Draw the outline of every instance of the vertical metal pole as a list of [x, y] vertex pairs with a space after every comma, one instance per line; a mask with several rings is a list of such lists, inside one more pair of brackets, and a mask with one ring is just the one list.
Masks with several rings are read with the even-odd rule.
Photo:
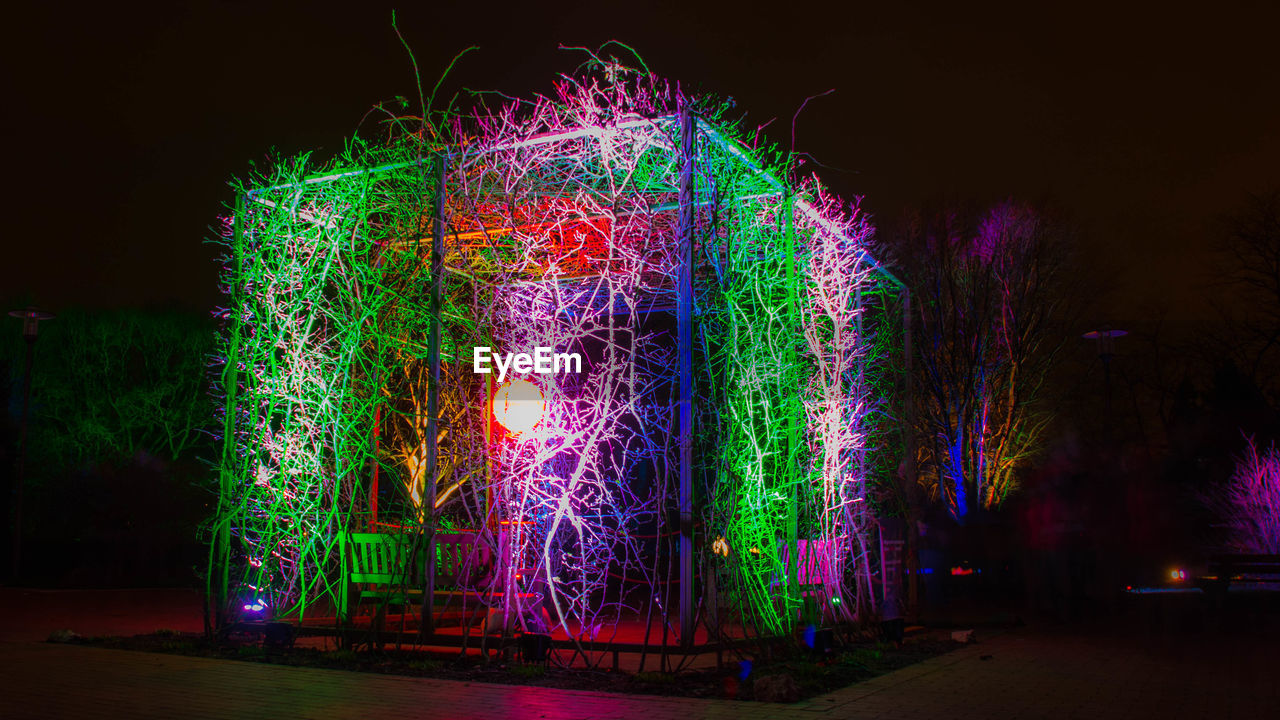
[[14, 585], [19, 583], [21, 565], [22, 527], [22, 510], [28, 441], [29, 405], [34, 348], [36, 335], [24, 335], [26, 347], [23, 381], [23, 395], [19, 437], [19, 453], [16, 474], [13, 481], [13, 493], [11, 561], [11, 579]]
[[[876, 602], [873, 582], [873, 572], [864, 541], [859, 539], [862, 560], [862, 568], [859, 572], [860, 579], [854, 581], [858, 599], [857, 610], [860, 619], [864, 609], [873, 613], [880, 603]], [[857, 452], [858, 474], [858, 495], [864, 501], [855, 503], [856, 526], [859, 538], [866, 537], [862, 529], [866, 527], [869, 515], [867, 498], [867, 471], [866, 462], [867, 450], [864, 444]], [[855, 325], [859, 346], [864, 342], [865, 336], [863, 286], [860, 282], [855, 293]], [[858, 364], [858, 388], [864, 387], [866, 363], [860, 360]], [[879, 532], [882, 577], [883, 582], [883, 534]], [[864, 603], [860, 586], [865, 587], [867, 599]]]
[[229, 592], [230, 534], [233, 486], [237, 483], [239, 458], [236, 445], [238, 419], [239, 363], [240, 345], [244, 323], [244, 297], [243, 292], [245, 195], [237, 194], [235, 201], [232, 229], [234, 276], [228, 284], [230, 312], [228, 316], [230, 339], [221, 379], [225, 399], [223, 425], [223, 444], [219, 473], [219, 494], [216, 524], [210, 546], [206, 579], [205, 620], [206, 635], [212, 637], [214, 631], [225, 626]]
[[785, 239], [789, 329], [796, 331], [796, 337], [784, 337], [787, 344], [786, 359], [789, 373], [798, 382], [791, 392], [787, 417], [787, 430], [785, 479], [788, 499], [785, 536], [787, 565], [784, 569], [786, 586], [787, 628], [797, 619], [796, 610], [804, 611], [799, 582], [799, 565], [801, 561], [798, 545], [798, 524], [800, 437], [798, 416], [802, 411], [799, 395], [800, 389], [797, 368], [798, 363], [795, 341], [804, 335], [801, 329], [797, 283], [794, 225], [794, 197], [789, 189], [784, 203], [785, 221]]
[[1100, 355], [1104, 369], [1105, 417], [1105, 421], [1109, 428], [1112, 412], [1112, 401], [1111, 382], [1110, 361], [1112, 356], [1109, 352]]
[[447, 155], [442, 152], [437, 157], [434, 209], [432, 221], [430, 324], [428, 348], [430, 366], [428, 386], [427, 450], [425, 460], [426, 520], [427, 534], [426, 591], [424, 596], [421, 627], [428, 633], [434, 633], [434, 583], [436, 552], [435, 536], [438, 440], [442, 287], [445, 222], [444, 216], [447, 169]]
[[378, 520], [378, 499], [380, 475], [379, 477], [380, 464], [378, 460], [380, 443], [379, 438], [379, 433], [381, 414], [381, 405], [375, 409], [372, 432], [373, 452], [372, 475], [369, 500], [370, 512], [370, 532], [374, 529]]
[[485, 457], [485, 522], [491, 531], [496, 535], [500, 527], [499, 520], [495, 512], [493, 485], [492, 458], [492, 414], [491, 405], [493, 393], [491, 374], [485, 374], [484, 378], [481, 402], [479, 408], [481, 415], [484, 419], [483, 428], [483, 434]]
[[676, 291], [679, 370], [680, 374], [678, 403], [680, 466], [678, 506], [679, 516], [680, 640], [684, 647], [691, 647], [694, 633], [693, 570], [692, 445], [692, 404], [693, 398], [692, 337], [694, 220], [693, 216], [694, 124], [691, 109], [686, 102], [680, 113], [680, 139], [681, 169], [678, 202], [679, 260]]
[[[378, 521], [379, 507], [380, 477], [380, 432], [382, 408], [382, 404], [378, 404], [375, 408], [371, 434], [372, 447], [371, 468], [371, 479], [369, 491], [369, 521], [367, 531], [372, 532], [376, 531]], [[373, 383], [374, 392], [381, 398], [383, 388], [382, 379], [382, 369], [374, 370]], [[383, 272], [383, 247], [379, 246], [375, 251], [374, 268]], [[377, 354], [378, 350], [372, 351]]]
[[905, 538], [908, 544], [905, 561], [908, 574], [908, 612], [913, 616], [919, 609], [919, 562], [916, 518], [917, 474], [914, 395], [912, 309], [911, 291], [903, 286], [903, 353], [904, 375], [903, 398], [905, 467], [904, 490], [908, 508]]

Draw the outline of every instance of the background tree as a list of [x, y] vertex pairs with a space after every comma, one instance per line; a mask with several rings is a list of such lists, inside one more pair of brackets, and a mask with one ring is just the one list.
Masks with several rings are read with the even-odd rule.
[[990, 509], [999, 506], [1017, 486], [1019, 475], [1039, 449], [1049, 418], [1044, 401], [1046, 379], [1065, 340], [1074, 336], [1073, 307], [1064, 279], [1069, 234], [1062, 223], [1029, 206], [1008, 201], [982, 212], [952, 209], [917, 215], [891, 242], [913, 294], [919, 476], [935, 498], [943, 501], [954, 518], [961, 521], [975, 508]]
[[[30, 462], [36, 473], [55, 474], [77, 465], [131, 460], [141, 452], [172, 462], [207, 439], [200, 431], [207, 429], [212, 406], [207, 393], [206, 367], [212, 347], [212, 322], [200, 316], [175, 312], [126, 310], [95, 313], [71, 310], [43, 326], [33, 375]], [[12, 339], [4, 345], [12, 356], [23, 351], [19, 340]], [[23, 365], [15, 360], [9, 363], [19, 373]]]
[[1280, 387], [1276, 373], [1280, 366], [1280, 193], [1273, 193], [1250, 196], [1241, 209], [1223, 220], [1222, 236], [1218, 248], [1217, 318], [1201, 332], [1214, 358], [1231, 360], [1246, 377], [1266, 394], [1274, 408]]
[[1206, 496], [1208, 506], [1219, 518], [1227, 530], [1226, 545], [1236, 551], [1247, 553], [1270, 554], [1280, 553], [1280, 453], [1273, 444], [1260, 454], [1254, 441], [1250, 438], [1244, 451], [1238, 456], [1235, 472], [1227, 483]]
[[[26, 581], [50, 584], [93, 585], [184, 584], [193, 581], [192, 565], [200, 553], [199, 524], [208, 511], [208, 470], [202, 459], [211, 458], [209, 429], [213, 405], [208, 394], [207, 361], [213, 346], [212, 321], [202, 314], [163, 310], [124, 310], [93, 312], [62, 310], [57, 319], [42, 326], [33, 369], [23, 530]], [[8, 368], [10, 425], [15, 428], [20, 409], [23, 342], [13, 326], [0, 340], [0, 367]], [[16, 457], [16, 433], [6, 433], [4, 458]]]

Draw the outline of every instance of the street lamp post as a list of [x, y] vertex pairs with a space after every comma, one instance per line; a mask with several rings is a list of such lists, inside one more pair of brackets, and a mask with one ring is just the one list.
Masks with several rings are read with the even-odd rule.
[[1104, 371], [1104, 397], [1106, 413], [1109, 420], [1111, 412], [1111, 394], [1110, 361], [1114, 354], [1114, 339], [1128, 335], [1127, 331], [1111, 329], [1104, 325], [1103, 329], [1086, 332], [1082, 336], [1083, 338], [1097, 341], [1099, 357], [1102, 363]]
[[24, 309], [9, 311], [10, 316], [23, 319], [22, 336], [26, 343], [25, 366], [23, 378], [23, 397], [19, 436], [19, 451], [18, 462], [12, 488], [11, 561], [11, 576], [13, 583], [18, 581], [21, 562], [21, 547], [22, 507], [27, 449], [27, 439], [34, 346], [38, 336], [39, 321], [53, 319], [55, 315], [30, 306]]

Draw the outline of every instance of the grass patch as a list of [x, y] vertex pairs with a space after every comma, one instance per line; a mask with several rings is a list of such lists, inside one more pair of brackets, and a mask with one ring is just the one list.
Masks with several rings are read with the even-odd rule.
[[546, 675], [548, 669], [544, 666], [539, 664], [531, 664], [521, 665], [517, 664], [509, 667], [508, 671], [517, 678], [528, 679], [538, 678]]

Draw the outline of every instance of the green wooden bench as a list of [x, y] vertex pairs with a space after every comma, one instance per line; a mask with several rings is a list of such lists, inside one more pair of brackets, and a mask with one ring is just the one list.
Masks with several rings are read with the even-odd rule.
[[[366, 601], [377, 601], [376, 630], [384, 629], [386, 608], [397, 606], [404, 608], [402, 615], [411, 614], [410, 607], [423, 605], [427, 593], [429, 552], [425, 540], [412, 534], [351, 533], [341, 537], [341, 550], [348, 563], [343, 592], [338, 595], [338, 618], [346, 626]], [[509, 594], [496, 587], [498, 567], [492, 548], [474, 532], [436, 533], [433, 542], [435, 554], [433, 598], [428, 606], [433, 612], [432, 618], [422, 618], [428, 629], [433, 628], [436, 614], [456, 613], [465, 622], [478, 622], [493, 607], [499, 607]], [[544, 591], [528, 587], [509, 596], [517, 599], [538, 628], [548, 622], [539, 617]], [[522, 626], [528, 624], [530, 617], [516, 616]], [[524, 570], [516, 574], [528, 576], [532, 571]]]
[[[376, 601], [382, 616], [388, 606], [421, 605], [426, 595], [428, 550], [425, 539], [409, 534], [351, 533], [341, 537], [341, 550], [348, 563], [344, 589], [339, 598], [338, 616], [346, 624], [366, 601]], [[446, 605], [457, 599], [465, 613], [467, 607], [487, 607], [490, 602], [489, 587], [494, 579], [494, 559], [491, 549], [473, 533], [437, 533], [434, 538], [435, 555], [433, 604], [442, 600]]]
[[349, 623], [352, 616], [366, 600], [376, 600], [378, 604], [377, 622], [380, 630], [387, 606], [404, 606], [421, 603], [424, 595], [424, 579], [421, 571], [422, 563], [415, 557], [414, 536], [398, 534], [364, 533], [340, 534], [340, 550], [349, 565], [338, 600], [338, 617], [345, 624]]

